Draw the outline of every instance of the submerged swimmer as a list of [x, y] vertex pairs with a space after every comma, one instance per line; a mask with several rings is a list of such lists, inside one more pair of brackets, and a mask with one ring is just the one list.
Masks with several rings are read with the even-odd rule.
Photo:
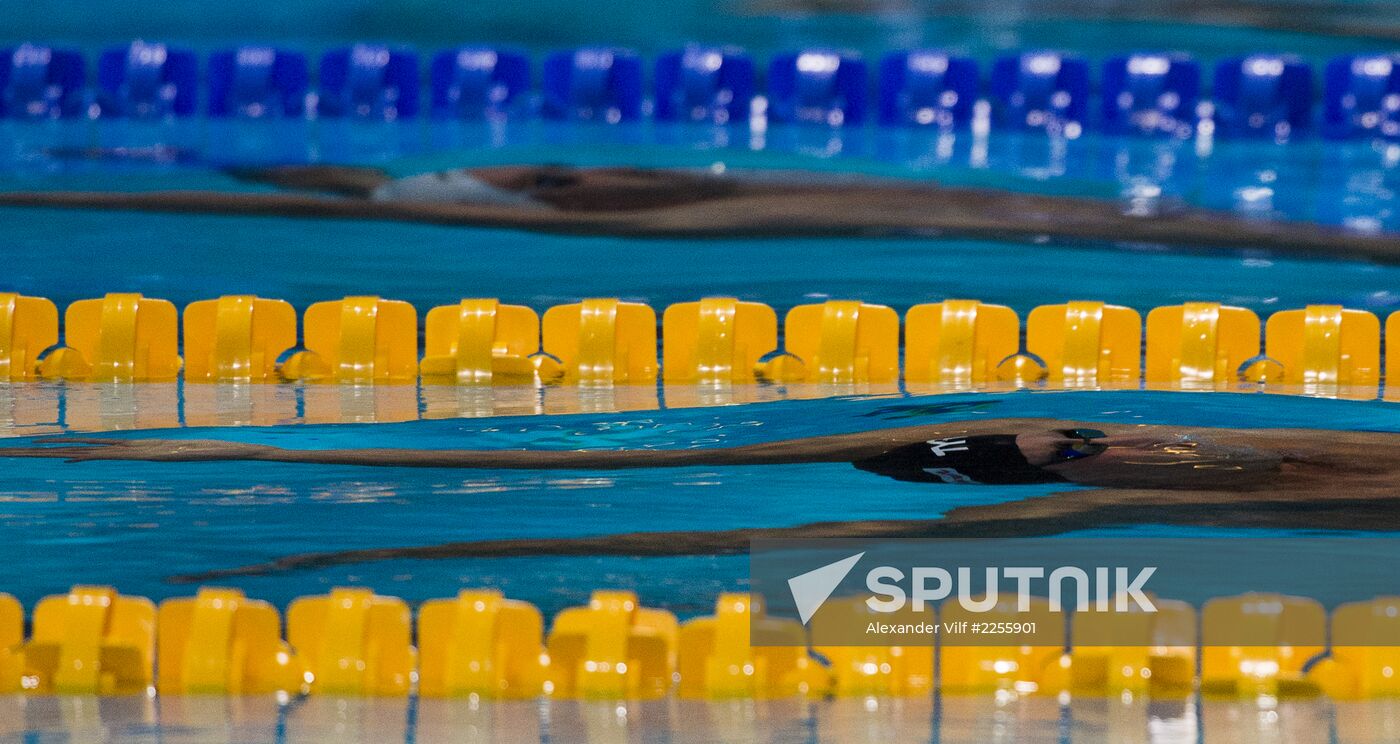
[[1201, 438], [1194, 432], [1155, 426], [1132, 427], [1113, 432], [1069, 422], [1002, 419], [958, 424], [906, 427], [731, 447], [696, 449], [579, 450], [347, 449], [295, 449], [221, 440], [54, 438], [42, 446], [0, 449], [0, 457], [64, 458], [72, 462], [100, 460], [132, 460], [166, 462], [249, 461], [395, 467], [555, 470], [609, 470], [651, 468], [849, 463], [860, 470], [906, 482], [1001, 485], [1059, 483], [1097, 486], [1169, 488], [1248, 487], [1268, 482], [1280, 473], [1285, 461], [1281, 453]]
[[844, 174], [786, 171], [727, 171], [526, 165], [451, 170], [396, 179], [377, 169], [330, 166], [291, 166], [233, 172], [238, 177], [283, 187], [280, 193], [197, 191], [114, 192], [0, 192], [0, 205], [196, 213], [345, 218], [506, 227], [549, 232], [659, 237], [897, 235], [934, 234], [1029, 239], [1046, 237], [1176, 245], [1243, 247], [1400, 262], [1400, 235], [1363, 233], [1305, 223], [1249, 219], [1222, 212], [1185, 208], [1152, 214], [1128, 213], [1115, 201], [936, 185], [932, 183]]
[[1038, 419], [990, 419], [814, 437], [735, 447], [675, 450], [613, 450], [609, 451], [356, 449], [303, 450], [215, 440], [51, 438], [29, 447], [0, 447], [0, 457], [62, 458], [76, 462], [106, 460], [168, 462], [248, 461], [398, 467], [552, 470], [616, 470], [640, 468], [749, 466], [848, 463], [861, 470], [912, 484], [1043, 484], [1029, 498], [953, 509], [936, 518], [841, 521], [715, 531], [638, 532], [571, 538], [515, 538], [292, 555], [269, 562], [173, 578], [190, 581], [380, 560], [557, 555], [673, 556], [742, 553], [753, 538], [802, 537], [1018, 537], [1144, 523], [1263, 528], [1400, 531], [1400, 434], [1294, 429], [1236, 429], [1133, 426]]

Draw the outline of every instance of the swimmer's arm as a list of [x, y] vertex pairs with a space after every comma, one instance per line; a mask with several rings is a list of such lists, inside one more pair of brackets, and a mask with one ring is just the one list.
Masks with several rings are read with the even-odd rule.
[[705, 454], [705, 450], [639, 451], [444, 450], [380, 448], [348, 449], [292, 449], [259, 444], [213, 440], [141, 439], [112, 439], [61, 437], [42, 441], [39, 446], [0, 449], [0, 457], [64, 459], [69, 462], [109, 461], [198, 462], [244, 461], [392, 467], [423, 467], [505, 469], [610, 469], [685, 465], [681, 461]]
[[64, 459], [69, 462], [108, 461], [189, 462], [246, 461], [389, 467], [549, 470], [603, 470], [720, 465], [737, 466], [828, 462], [848, 462], [855, 458], [841, 447], [812, 440], [797, 440], [729, 448], [628, 450], [491, 450], [374, 448], [354, 449], [291, 449], [258, 444], [210, 440], [138, 439], [94, 439], [65, 437], [48, 440], [41, 446], [0, 448], [0, 457]]
[[880, 454], [893, 447], [931, 436], [928, 427], [901, 428], [806, 438], [724, 448], [688, 449], [579, 450], [491, 450], [372, 448], [356, 449], [292, 449], [258, 444], [217, 440], [129, 439], [58, 437], [39, 441], [37, 446], [0, 448], [0, 458], [13, 457], [63, 459], [72, 462], [100, 461], [200, 462], [223, 461], [251, 461], [360, 466], [548, 470], [605, 470], [674, 467], [772, 465], [833, 462], [847, 463]]

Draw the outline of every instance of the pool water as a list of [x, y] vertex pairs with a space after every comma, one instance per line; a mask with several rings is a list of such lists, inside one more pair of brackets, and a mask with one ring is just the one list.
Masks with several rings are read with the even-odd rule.
[[[1067, 490], [1067, 485], [971, 486], [901, 483], [839, 464], [581, 471], [461, 470], [304, 465], [281, 463], [155, 463], [12, 460], [0, 521], [10, 538], [0, 548], [0, 583], [28, 604], [79, 581], [107, 583], [156, 599], [189, 594], [192, 587], [172, 579], [306, 554], [514, 538], [566, 538], [640, 531], [703, 531], [870, 519], [933, 519], [954, 508], [1011, 502]], [[1394, 404], [1252, 394], [1020, 392], [912, 397], [880, 396], [605, 414], [429, 420], [390, 424], [302, 425], [143, 431], [104, 436], [227, 439], [292, 448], [537, 449], [705, 448], [941, 422], [1017, 417], [1199, 426], [1332, 428], [1400, 433]], [[746, 556], [546, 556], [429, 560], [395, 559], [217, 577], [217, 582], [283, 605], [295, 597], [345, 585], [365, 585], [415, 602], [454, 594], [459, 588], [494, 586], [552, 612], [585, 603], [591, 590], [608, 586], [634, 589], [644, 601], [686, 616], [711, 613], [716, 594], [746, 587]], [[1163, 536], [1278, 535], [1285, 531], [1110, 523], [1080, 535]]]
[[[745, 556], [557, 556], [379, 560], [224, 574], [301, 555], [511, 538], [570, 538], [631, 532], [792, 526], [825, 520], [933, 519], [957, 507], [1007, 503], [1063, 490], [1064, 486], [966, 487], [898, 483], [840, 465], [580, 472], [461, 471], [250, 463], [168, 464], [4, 459], [0, 499], [0, 585], [27, 605], [76, 583], [103, 583], [155, 599], [191, 594], [191, 574], [284, 606], [294, 598], [354, 584], [417, 602], [489, 585], [550, 612], [584, 603], [594, 588], [625, 588], [683, 618], [711, 613], [717, 593], [747, 588]], [[300, 310], [315, 301], [361, 292], [408, 300], [421, 311], [468, 296], [492, 296], [541, 309], [587, 296], [614, 295], [657, 307], [719, 293], [766, 302], [781, 312], [797, 304], [852, 296], [898, 308], [958, 296], [1009, 305], [1023, 316], [1036, 305], [1086, 297], [1139, 308], [1210, 299], [1269, 313], [1312, 303], [1340, 303], [1385, 315], [1400, 306], [1400, 267], [1245, 252], [955, 239], [645, 240], [537, 235], [500, 230], [285, 219], [11, 210], [0, 224], [0, 240], [11, 247], [0, 288], [47, 296], [59, 303], [128, 289], [182, 303], [240, 291], [289, 300]], [[1199, 426], [1328, 428], [1400, 433], [1396, 404], [1255, 394], [1189, 394], [1138, 391], [915, 396], [895, 388], [819, 400], [785, 400], [780, 391], [757, 390], [761, 404], [684, 408], [684, 391], [545, 389], [464, 395], [454, 388], [273, 387], [255, 393], [276, 403], [271, 427], [218, 427], [232, 405], [207, 386], [46, 384], [0, 386], [11, 443], [58, 430], [138, 429], [103, 436], [229, 438], [295, 447], [542, 448], [710, 447], [968, 418], [1029, 416]], [[1166, 709], [1154, 702], [972, 698], [704, 705], [676, 702], [600, 706], [565, 702], [491, 705], [308, 699], [278, 707], [275, 701], [0, 699], [11, 735], [145, 739], [428, 740], [470, 731], [489, 741], [886, 741], [1391, 741], [1400, 717], [1385, 703], [1202, 703]], [[587, 151], [543, 142], [393, 161], [402, 172], [467, 163], [566, 160], [818, 168], [906, 174], [955, 182], [1113, 197], [1126, 189], [1118, 176], [1066, 159], [1062, 172], [991, 160], [981, 166], [787, 149], [692, 151], [625, 142]], [[1359, 148], [1362, 167], [1326, 172], [1301, 146], [1274, 152], [1306, 164], [1272, 179], [1279, 214], [1346, 223], [1331, 195], [1356, 178], [1377, 186], [1340, 208], [1392, 227], [1395, 169], [1383, 153]], [[124, 187], [238, 186], [194, 166], [86, 164], [69, 168], [11, 171], [5, 185], [87, 187], [121, 173]], [[1295, 531], [1107, 523], [1072, 536], [1277, 536]], [[1195, 174], [1197, 187], [1167, 186], [1189, 203], [1236, 208], [1212, 175]], [[400, 423], [316, 424], [327, 404], [344, 420], [404, 420]], [[1207, 161], [1212, 173], [1234, 173], [1233, 166]]]
[[[231, 392], [197, 385], [0, 384], [0, 587], [27, 605], [76, 583], [102, 583], [155, 599], [192, 594], [197, 575], [280, 605], [336, 586], [359, 585], [417, 602], [487, 585], [552, 612], [585, 602], [594, 588], [626, 588], [684, 618], [712, 612], [716, 594], [748, 587], [745, 555], [487, 557], [274, 563], [294, 556], [516, 538], [574, 538], [632, 532], [784, 527], [829, 520], [934, 519], [956, 508], [1014, 503], [1067, 486], [933, 486], [895, 482], [837, 464], [589, 472], [419, 469], [253, 463], [84, 463], [6, 458], [3, 451], [56, 433], [103, 431], [99, 436], [228, 439], [297, 448], [707, 448], [910, 425], [1008, 416], [1232, 428], [1290, 427], [1400, 433], [1400, 403], [1257, 394], [1100, 391], [917, 395], [899, 388], [815, 391], [750, 390], [734, 397], [763, 403], [690, 407], [708, 397], [693, 390], [501, 390], [485, 393], [427, 386], [366, 389], [287, 385]], [[1400, 266], [1245, 251], [1048, 241], [1011, 242], [954, 238], [645, 240], [367, 222], [7, 209], [0, 211], [1, 289], [69, 302], [124, 290], [184, 303], [242, 292], [288, 300], [296, 307], [358, 293], [408, 301], [420, 311], [475, 295], [543, 308], [600, 295], [664, 306], [717, 294], [764, 302], [781, 312], [801, 303], [852, 297], [896, 307], [968, 297], [1028, 312], [1035, 306], [1089, 298], [1146, 310], [1191, 301], [1217, 301], [1267, 314], [1310, 304], [1340, 304], [1385, 316], [1400, 308]], [[261, 189], [221, 174], [218, 165], [308, 160], [372, 165], [400, 175], [450, 167], [522, 162], [854, 171], [992, 188], [1106, 198], [1146, 213], [1193, 205], [1259, 218], [1313, 221], [1366, 232], [1399, 230], [1400, 145], [1371, 143], [1155, 141], [1086, 135], [1070, 141], [1009, 134], [941, 136], [873, 129], [843, 131], [598, 127], [563, 124], [228, 127], [194, 121], [157, 125], [0, 125], [0, 189]], [[1400, 740], [1400, 710], [1390, 703], [1244, 701], [1239, 703], [987, 697], [701, 704], [686, 702], [469, 704], [434, 701], [0, 698], [0, 739], [428, 741], [449, 736], [482, 741], [1222, 741], [1379, 742]], [[985, 59], [1006, 49], [1051, 46], [1092, 57], [1169, 44], [1207, 59], [1248, 51], [1295, 51], [1317, 61], [1336, 54], [1391, 49], [1385, 35], [1400, 26], [1394, 4], [1361, 2], [1320, 9], [1269, 6], [1273, 16], [1333, 29], [1332, 21], [1373, 25], [1375, 38], [1191, 24], [1191, 19], [1085, 21], [1077, 15], [1122, 10], [1107, 2], [1083, 10], [1017, 2], [925, 20], [908, 11], [823, 14], [800, 2], [679, 3], [662, 24], [650, 2], [376, 5], [306, 0], [250, 9], [130, 1], [103, 24], [91, 23], [92, 3], [30, 4], [9, 13], [5, 37], [70, 40], [90, 51], [121, 37], [161, 37], [206, 49], [255, 36], [316, 50], [362, 37], [400, 38], [430, 49], [472, 39], [520, 43], [532, 51], [603, 40], [654, 52], [693, 39], [742, 43], [758, 54], [816, 43], [867, 52], [931, 44]], [[1315, 535], [1327, 532], [1107, 522], [1071, 536], [1220, 537]], [[250, 395], [269, 412], [256, 427], [230, 426]], [[88, 157], [73, 148], [127, 148], [136, 158]]]
[[[490, 296], [540, 309], [586, 296], [617, 296], [657, 307], [720, 293], [765, 302], [779, 310], [826, 297], [853, 297], [901, 308], [946, 297], [967, 297], [1010, 306], [1023, 315], [1037, 305], [1084, 297], [1145, 309], [1195, 300], [1220, 301], [1266, 313], [1313, 303], [1338, 303], [1383, 314], [1400, 307], [1400, 267], [1239, 251], [1212, 252], [1084, 243], [1019, 243], [953, 238], [859, 239], [646, 239], [544, 235], [493, 229], [347, 221], [6, 209], [0, 237], [11, 248], [0, 290], [44, 294], [60, 304], [113, 291], [137, 291], [181, 304], [238, 292], [285, 299], [300, 309], [315, 301], [362, 293], [409, 301], [421, 311], [468, 296]], [[859, 158], [823, 160], [794, 151], [679, 151], [652, 145], [617, 145], [579, 157], [575, 148], [537, 143], [477, 152], [442, 153], [394, 162], [390, 171], [404, 173], [477, 164], [572, 161], [742, 168], [821, 168], [936, 179], [942, 182], [1112, 198], [1135, 187], [1107, 173], [1076, 165], [1069, 176], [1038, 181], [1013, 166], [977, 168]], [[1359, 164], [1328, 176], [1304, 143], [1250, 156], [1258, 144], [1237, 143], [1240, 159], [1268, 162], [1275, 211], [1293, 219], [1396, 227], [1395, 190], [1400, 184], [1400, 165], [1357, 143]], [[127, 167], [101, 163], [53, 172], [12, 172], [0, 176], [0, 188], [110, 188], [115, 172], [119, 188], [250, 188], [196, 167]], [[1192, 188], [1180, 188], [1180, 201], [1230, 210], [1232, 197], [1215, 195], [1229, 179], [1253, 178], [1230, 163], [1211, 162]], [[1349, 178], [1375, 184], [1371, 193], [1348, 187]], [[1170, 178], [1142, 182], [1170, 190]], [[53, 226], [62, 219], [62, 241], [53, 240]]]

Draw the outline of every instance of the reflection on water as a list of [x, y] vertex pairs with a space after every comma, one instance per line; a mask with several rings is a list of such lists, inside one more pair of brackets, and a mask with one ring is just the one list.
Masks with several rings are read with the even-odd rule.
[[[164, 383], [116, 384], [39, 382], [14, 383], [0, 382], [0, 438], [33, 436], [61, 432], [87, 432], [198, 427], [275, 426], [290, 424], [394, 423], [417, 420], [646, 411], [667, 408], [691, 408], [789, 400], [899, 394], [899, 385], [806, 385], [672, 386], [634, 385], [589, 387], [585, 386], [330, 385], [300, 384], [196, 384]], [[925, 384], [917, 392], [945, 392]]]
[[558, 700], [506, 701], [310, 697], [281, 703], [271, 698], [176, 697], [0, 697], [0, 741], [58, 737], [74, 742], [149, 739], [184, 742], [327, 741], [339, 744], [426, 741], [493, 742], [508, 744], [532, 742], [754, 742], [835, 743], [935, 742], [953, 744], [1113, 742], [1117, 744], [1172, 744], [1272, 742], [1355, 744], [1394, 742], [1400, 729], [1400, 701], [1156, 701], [1082, 698], [1072, 700], [1008, 695], [1003, 697], [851, 698], [829, 700], [584, 702]]
[[[1011, 383], [965, 384], [921, 383], [695, 385], [541, 386], [378, 385], [117, 383], [0, 382], [0, 439], [62, 433], [125, 431], [190, 427], [275, 427], [299, 424], [365, 424], [546, 415], [597, 414], [724, 407], [748, 404], [827, 399], [864, 399], [1009, 393], [1023, 389]], [[1400, 387], [1350, 386], [1322, 383], [1299, 385], [1238, 383], [1233, 387], [1204, 386], [1198, 390], [1254, 396], [1264, 394], [1368, 401], [1400, 401]], [[1084, 393], [1111, 389], [1130, 394], [1138, 385], [1110, 388], [1070, 381], [1035, 384], [1028, 389], [1039, 391], [1073, 390]], [[1147, 390], [1170, 390], [1175, 394], [1198, 391], [1191, 386], [1149, 384]]]

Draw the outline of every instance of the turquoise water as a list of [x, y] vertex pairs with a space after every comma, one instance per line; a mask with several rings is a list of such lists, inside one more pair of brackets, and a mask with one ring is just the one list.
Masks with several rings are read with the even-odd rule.
[[[412, 301], [421, 312], [464, 296], [491, 296], [540, 308], [602, 294], [663, 306], [721, 293], [784, 309], [805, 302], [854, 297], [898, 308], [960, 296], [1029, 309], [1070, 299], [1097, 299], [1141, 309], [1202, 299], [1270, 311], [1334, 302], [1384, 315], [1400, 308], [1400, 267], [1238, 251], [955, 239], [646, 240], [548, 236], [496, 230], [291, 219], [6, 210], [0, 213], [0, 290], [47, 296], [61, 304], [111, 291], [137, 291], [183, 303], [245, 291], [288, 300], [297, 307], [358, 292]], [[828, 520], [936, 518], [954, 508], [1011, 502], [1065, 488], [901, 484], [841, 465], [579, 472], [476, 471], [249, 464], [69, 463], [5, 458], [0, 441], [0, 588], [32, 603], [74, 583], [104, 583], [157, 599], [193, 592], [175, 577], [272, 561], [299, 554], [521, 537], [564, 538], [627, 532], [778, 527]], [[1129, 200], [1153, 210], [1187, 204], [1371, 230], [1399, 230], [1400, 149], [1369, 144], [1144, 142], [1092, 136], [1064, 142], [994, 133], [986, 141], [876, 131], [743, 133], [649, 127], [611, 129], [534, 124], [504, 129], [427, 126], [271, 131], [184, 123], [171, 127], [0, 129], [0, 188], [247, 188], [206, 167], [210, 161], [318, 160], [378, 164], [398, 173], [489, 163], [541, 162], [855, 170], [959, 184]], [[629, 406], [639, 392], [513, 391], [486, 403], [453, 389], [269, 388], [274, 427], [206, 427], [234, 406], [218, 393], [162, 386], [0, 385], [1, 433], [21, 438], [57, 429], [157, 428], [103, 436], [224, 438], [294, 447], [648, 448], [711, 447], [969, 418], [1034, 416], [1189, 426], [1296, 427], [1400, 433], [1397, 404], [1260, 395], [1099, 392], [910, 396], [901, 393], [686, 409], [671, 390]], [[614, 707], [560, 703], [484, 706], [309, 699], [296, 702], [0, 698], [0, 738], [425, 740], [472, 731], [497, 741], [710, 741], [720, 735], [738, 741], [1394, 741], [1400, 718], [1387, 703], [1250, 703], [1167, 706], [1130, 701], [953, 699], [696, 706], [672, 702]], [[1083, 8], [1040, 14], [1035, 3], [921, 19], [905, 8], [864, 17], [810, 12], [793, 3], [691, 3], [668, 9], [663, 25], [649, 3], [397, 4], [301, 2], [218, 7], [128, 0], [102, 7], [113, 18], [92, 24], [90, 4], [31, 3], [8, 14], [5, 38], [70, 40], [89, 50], [132, 35], [191, 42], [202, 49], [249, 38], [287, 40], [312, 50], [360, 37], [406, 40], [428, 49], [468, 40], [513, 41], [534, 50], [606, 39], [650, 52], [688, 40], [739, 42], [760, 53], [817, 42], [867, 51], [931, 43], [985, 58], [1004, 49], [1049, 45], [1098, 57], [1167, 43], [1208, 59], [1251, 50], [1293, 50], [1313, 58], [1393, 47], [1387, 40], [1163, 22], [1082, 21]], [[340, 585], [363, 585], [416, 602], [488, 585], [554, 613], [602, 587], [629, 588], [686, 618], [711, 611], [716, 593], [747, 586], [744, 556], [644, 558], [609, 556], [370, 561], [218, 579], [278, 605]], [[184, 148], [167, 163], [51, 158], [43, 148], [159, 144]], [[1105, 525], [1078, 536], [1273, 536], [1298, 532], [1149, 525]], [[1397, 24], [1395, 4], [1353, 3], [1309, 18], [1360, 19], [1381, 31]], [[316, 424], [311, 409], [327, 400], [345, 418], [425, 418], [397, 423]], [[509, 415], [584, 408], [592, 414]]]
[[[548, 472], [311, 466], [279, 463], [150, 463], [11, 460], [0, 521], [11, 539], [0, 545], [0, 583], [29, 603], [78, 581], [108, 583], [155, 598], [188, 594], [191, 586], [170, 583], [172, 577], [271, 561], [303, 553], [420, 546], [491, 539], [576, 537], [638, 531], [705, 530], [789, 526], [821, 521], [936, 518], [954, 508], [1017, 501], [1068, 489], [1063, 483], [1025, 486], [966, 486], [899, 483], [840, 464]], [[1095, 393], [1023, 393], [910, 397], [886, 396], [608, 414], [433, 420], [388, 424], [163, 430], [103, 436], [220, 439], [311, 449], [366, 447], [446, 449], [706, 448], [950, 421], [1019, 417], [1200, 426], [1329, 428], [1400, 433], [1395, 404], [1256, 395], [1129, 392]], [[747, 557], [541, 557], [373, 561], [217, 579], [278, 603], [340, 585], [360, 584], [414, 601], [452, 595], [459, 587], [496, 586], [549, 612], [584, 602], [595, 587], [627, 587], [647, 601], [686, 616], [709, 613], [718, 592], [745, 588]], [[1078, 536], [1278, 536], [1282, 531], [1110, 523]]]
[[[1317, 56], [1355, 50], [1388, 50], [1400, 12], [1385, 0], [1349, 0], [1329, 3], [1285, 0], [1250, 4], [1272, 28], [1247, 28], [1241, 15], [1199, 4], [1166, 2], [1150, 5], [1112, 0], [1072, 3], [1020, 0], [994, 4], [956, 3], [803, 2], [799, 0], [686, 0], [668, 4], [663, 23], [646, 0], [619, 0], [601, 5], [563, 0], [529, 0], [517, 3], [465, 4], [434, 0], [389, 4], [366, 0], [301, 0], [279, 3], [258, 2], [238, 5], [124, 0], [106, 3], [40, 1], [13, 9], [0, 39], [58, 39], [95, 47], [126, 37], [165, 38], [203, 46], [260, 38], [302, 44], [312, 48], [366, 38], [410, 41], [429, 48], [471, 41], [500, 42], [534, 49], [603, 42], [631, 45], [648, 52], [687, 41], [740, 44], [760, 52], [812, 44], [853, 48], [869, 52], [897, 46], [941, 46], [979, 54], [1016, 47], [1061, 47], [1107, 53], [1110, 49], [1170, 46], [1202, 55], [1222, 56], [1251, 48], [1279, 48]], [[1327, 35], [1339, 21], [1360, 38]]]
[[[1340, 303], [1385, 315], [1400, 307], [1400, 267], [1240, 252], [952, 239], [649, 240], [551, 236], [499, 230], [342, 221], [78, 212], [62, 214], [61, 239], [55, 239], [56, 212], [13, 209], [0, 225], [0, 241], [13, 247], [0, 286], [65, 302], [113, 291], [139, 291], [180, 304], [232, 292], [284, 298], [300, 309], [315, 301], [362, 292], [411, 301], [420, 311], [467, 296], [492, 296], [541, 309], [587, 296], [618, 296], [657, 307], [719, 293], [768, 303], [781, 311], [800, 303], [853, 296], [897, 308], [959, 296], [1008, 305], [1024, 316], [1036, 305], [1089, 297], [1141, 309], [1196, 300], [1221, 301], [1267, 313], [1314, 303]], [[299, 553], [515, 537], [565, 537], [648, 530], [784, 526], [831, 519], [929, 518], [956, 506], [1026, 498], [1052, 488], [939, 488], [897, 483], [839, 466], [634, 471], [625, 474], [434, 471], [256, 464], [192, 465], [11, 461], [5, 524], [15, 538], [0, 548], [0, 583], [29, 602], [76, 581], [103, 581], [158, 598], [189, 592], [169, 576], [268, 561]], [[579, 392], [568, 388], [502, 393], [486, 403], [449, 388], [393, 388], [356, 392], [314, 387], [263, 390], [280, 428], [194, 430], [178, 436], [248, 438], [296, 447], [690, 447], [773, 440], [969, 416], [1034, 416], [1230, 427], [1286, 426], [1400, 431], [1400, 409], [1390, 404], [1260, 396], [1094, 393], [915, 398], [910, 418], [872, 414], [900, 399], [793, 401], [711, 409], [678, 410], [684, 391]], [[717, 591], [741, 588], [746, 567], [741, 557], [660, 559], [560, 558], [380, 562], [236, 580], [252, 594], [279, 602], [337, 584], [358, 583], [416, 600], [449, 595], [458, 587], [489, 584], [553, 610], [579, 602], [597, 586], [629, 586], [686, 616], [708, 610]], [[585, 151], [535, 140], [481, 151], [429, 154], [393, 162], [394, 172], [414, 172], [450, 164], [533, 161], [697, 165], [721, 160], [736, 167], [818, 167], [1110, 197], [1124, 182], [1080, 163], [1051, 176], [1007, 162], [983, 167], [739, 148], [705, 151], [617, 142]], [[45, 412], [16, 417], [15, 434], [51, 431], [60, 414], [71, 429], [165, 427], [221, 420], [219, 396], [203, 386], [187, 387], [181, 420], [175, 387], [20, 386], [0, 390]], [[9, 182], [90, 189], [120, 173], [122, 188], [198, 186], [249, 188], [193, 166], [89, 164], [82, 167], [10, 173]], [[1335, 151], [1299, 146], [1228, 151], [1279, 172], [1270, 183], [1303, 219], [1344, 186], [1312, 169], [1337, 159]], [[598, 415], [308, 426], [328, 404], [338, 419], [394, 420], [583, 409]], [[1387, 168], [1370, 209], [1392, 220], [1394, 168]], [[1189, 200], [1209, 204], [1219, 185], [1197, 173]], [[1080, 144], [1147, 152], [1160, 145], [1103, 142]], [[1190, 530], [1147, 525], [1142, 534], [1196, 534]], [[70, 567], [77, 548], [85, 556], [80, 577]]]
[[[182, 303], [241, 291], [285, 299], [297, 306], [356, 292], [411, 301], [421, 310], [468, 296], [491, 296], [540, 308], [586, 296], [617, 296], [661, 306], [725, 293], [783, 308], [822, 297], [858, 297], [901, 309], [946, 297], [970, 297], [1011, 306], [1023, 314], [1035, 305], [1087, 297], [1140, 308], [1198, 300], [1221, 301], [1265, 312], [1325, 301], [1385, 313], [1400, 306], [1400, 268], [1280, 256], [1244, 251], [1213, 252], [1088, 244], [1032, 244], [960, 239], [751, 239], [695, 240], [549, 236], [503, 230], [345, 221], [81, 212], [8, 209], [0, 226], [0, 242], [11, 247], [0, 290], [46, 295], [60, 303], [113, 291], [136, 291]], [[1156, 188], [1162, 195], [1146, 200], [1160, 210], [1184, 203], [1274, 217], [1395, 230], [1400, 227], [1394, 196], [1400, 185], [1400, 160], [1368, 145], [1222, 143], [1210, 157], [1198, 158], [1189, 145], [1088, 138], [1071, 144], [1083, 157], [1062, 156], [1053, 168], [1027, 163], [1002, 152], [1045, 140], [994, 137], [986, 163], [971, 163], [970, 153], [958, 150], [947, 160], [848, 154], [822, 158], [794, 148], [698, 150], [621, 142], [586, 148], [542, 142], [535, 132], [531, 141], [481, 149], [428, 153], [389, 162], [391, 173], [410, 173], [463, 165], [541, 162], [850, 170], [959, 184], [1110, 198]], [[125, 166], [98, 162], [0, 174], [2, 188], [252, 188], [197, 166]], [[1162, 169], [1131, 165], [1158, 162], [1163, 149], [1183, 155]], [[937, 151], [937, 140], [904, 138], [915, 152]], [[557, 131], [608, 136], [606, 129], [554, 126]], [[54, 241], [55, 220], [63, 221], [62, 240]]]
[[[330, 220], [7, 210], [0, 242], [11, 247], [0, 289], [43, 295], [62, 304], [111, 291], [138, 291], [181, 304], [235, 292], [282, 298], [301, 309], [316, 301], [362, 292], [410, 301], [421, 311], [468, 296], [492, 296], [542, 309], [588, 296], [617, 296], [658, 307], [719, 293], [765, 302], [779, 309], [830, 298], [860, 298], [898, 308], [960, 296], [1009, 305], [1024, 317], [1034, 306], [1083, 297], [1147, 309], [1194, 300], [1219, 301], [1267, 313], [1314, 303], [1338, 303], [1386, 315], [1400, 307], [1400, 267], [1239, 251], [1173, 250], [1128, 245], [970, 240], [953, 238], [648, 240], [542, 235], [500, 230]], [[993, 503], [1049, 492], [1049, 488], [933, 488], [887, 481], [843, 465], [569, 474], [401, 470], [257, 464], [193, 465], [9, 461], [5, 526], [12, 537], [0, 550], [0, 584], [29, 602], [77, 581], [102, 581], [157, 598], [189, 592], [170, 576], [263, 562], [299, 553], [512, 537], [564, 537], [650, 530], [783, 526], [830, 519], [927, 518], [959, 505]], [[858, 148], [813, 152], [794, 140], [711, 148], [650, 144], [610, 129], [539, 125], [489, 148], [419, 153], [386, 161], [391, 172], [408, 173], [456, 165], [551, 161], [841, 170], [1109, 198], [1144, 184], [1159, 186], [1174, 201], [1250, 211], [1235, 198], [1243, 182], [1272, 191], [1266, 216], [1392, 226], [1397, 168], [1383, 147], [1225, 143], [1203, 156], [1189, 144], [1087, 138], [1055, 148], [1040, 139], [994, 137], [984, 160], [956, 144], [948, 158], [924, 157], [937, 140], [897, 138], [915, 157], [878, 133], [854, 135]], [[686, 447], [785, 439], [881, 425], [884, 400], [793, 401], [713, 409], [679, 410], [685, 392], [543, 390], [502, 393], [486, 404], [448, 388], [347, 391], [313, 387], [263, 390], [281, 427], [191, 431], [177, 436], [255, 438], [293, 446], [518, 447]], [[742, 587], [745, 565], [740, 557], [389, 561], [236, 580], [251, 593], [279, 602], [334, 585], [358, 583], [416, 600], [451, 594], [459, 586], [491, 584], [551, 610], [579, 602], [596, 586], [628, 586], [685, 616], [707, 610], [717, 591]], [[1400, 409], [1389, 404], [1259, 396], [1078, 393], [909, 399], [932, 408], [890, 426], [964, 415], [1033, 416], [1229, 427], [1282, 426], [1400, 431]], [[219, 393], [197, 385], [181, 397], [173, 385], [0, 387], [14, 412], [12, 435], [69, 429], [169, 427], [223, 421]], [[13, 168], [0, 182], [11, 188], [248, 188], [200, 165], [96, 162]], [[457, 415], [599, 410], [592, 416], [466, 420]], [[449, 419], [310, 427], [328, 404], [336, 420]], [[1146, 525], [1142, 534], [1195, 534], [1187, 530]], [[1124, 166], [1143, 160], [1173, 167], [1140, 171]]]

